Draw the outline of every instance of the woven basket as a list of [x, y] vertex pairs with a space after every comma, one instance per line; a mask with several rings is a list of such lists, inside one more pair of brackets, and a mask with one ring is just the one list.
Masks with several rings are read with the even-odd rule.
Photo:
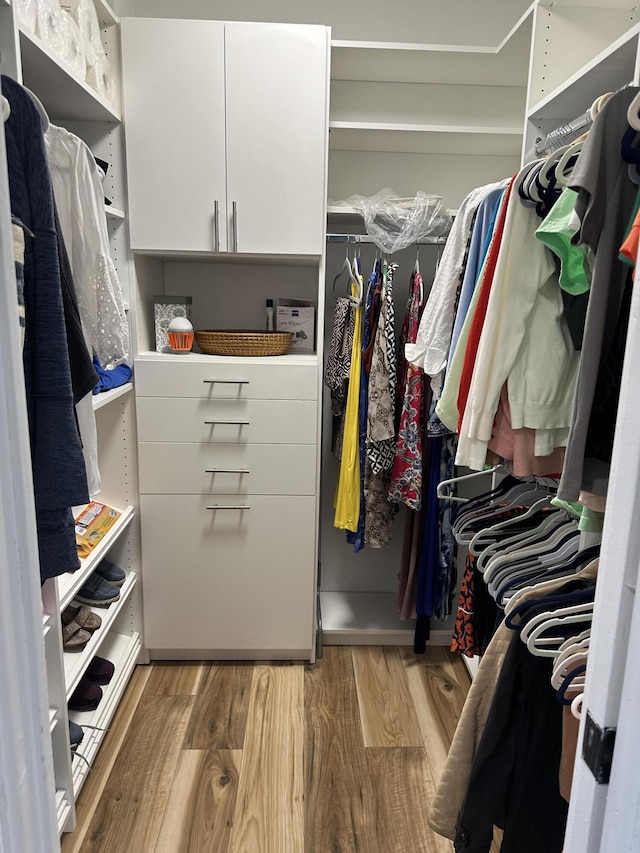
[[235, 356], [274, 356], [286, 353], [292, 342], [293, 334], [288, 332], [269, 332], [250, 330], [199, 330], [194, 333], [198, 345], [205, 354]]

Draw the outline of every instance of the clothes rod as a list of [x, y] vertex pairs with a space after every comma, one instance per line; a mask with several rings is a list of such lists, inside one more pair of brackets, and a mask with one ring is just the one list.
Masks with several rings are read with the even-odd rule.
[[[375, 245], [375, 242], [371, 236], [366, 234], [349, 234], [327, 233], [326, 238], [327, 243], [337, 243], [368, 244]], [[410, 245], [445, 245], [447, 237], [424, 237]]]
[[[578, 117], [572, 121], [562, 125], [549, 133], [546, 137], [537, 140], [534, 147], [535, 156], [542, 156], [556, 150], [592, 126], [595, 116], [594, 108], [600, 99], [596, 99], [594, 103], [583, 115]], [[616, 93], [634, 85], [633, 81], [629, 81], [615, 91]]]

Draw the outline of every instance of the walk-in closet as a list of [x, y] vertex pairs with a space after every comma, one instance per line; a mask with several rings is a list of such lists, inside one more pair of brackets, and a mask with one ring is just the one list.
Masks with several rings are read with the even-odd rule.
[[397, 4], [227, 0], [0, 0], [0, 561], [5, 593], [0, 599], [0, 850], [10, 853], [629, 853], [640, 848], [640, 794], [635, 725], [640, 686], [633, 652], [638, 631], [640, 424], [635, 376], [640, 334], [635, 272], [640, 232], [640, 16], [631, 0], [401, 0]]

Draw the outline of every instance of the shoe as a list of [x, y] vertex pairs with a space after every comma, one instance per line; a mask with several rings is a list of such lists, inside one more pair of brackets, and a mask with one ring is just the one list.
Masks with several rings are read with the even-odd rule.
[[91, 638], [91, 633], [81, 628], [76, 622], [73, 621], [67, 625], [63, 625], [62, 631], [63, 643], [63, 651], [69, 652], [82, 651]]
[[87, 678], [83, 676], [68, 702], [68, 709], [72, 711], [92, 711], [96, 709], [102, 698], [103, 693], [100, 687]]
[[85, 677], [97, 685], [105, 685], [109, 684], [114, 674], [115, 668], [113, 663], [96, 655], [89, 664], [85, 672]]
[[69, 605], [61, 615], [62, 621], [64, 626], [71, 625], [74, 621], [81, 628], [90, 633], [93, 633], [101, 627], [102, 621], [100, 616], [96, 614], [86, 605], [77, 606]]
[[76, 594], [75, 599], [81, 603], [96, 606], [108, 606], [119, 599], [120, 595], [119, 589], [106, 581], [101, 576], [94, 572]]
[[81, 726], [69, 719], [69, 734], [71, 751], [74, 753], [83, 740], [84, 736], [84, 732]]
[[115, 564], [105, 559], [104, 558], [95, 571], [95, 572], [108, 582], [117, 587], [121, 587], [124, 583], [126, 579], [126, 575], [125, 571]]

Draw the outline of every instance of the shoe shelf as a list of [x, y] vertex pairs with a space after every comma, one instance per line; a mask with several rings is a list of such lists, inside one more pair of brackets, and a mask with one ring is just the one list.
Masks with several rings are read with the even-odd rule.
[[[92, 712], [70, 712], [69, 717], [84, 729], [84, 738], [78, 749], [90, 765], [77, 756], [73, 758], [72, 769], [74, 794], [76, 799], [88, 774], [106, 734], [107, 729], [115, 713], [139, 657], [141, 649], [140, 635], [135, 631], [130, 637], [112, 631], [105, 640], [101, 648], [101, 656], [105, 657], [113, 663], [115, 668], [114, 675], [110, 683], [102, 687], [103, 696], [96, 710]], [[96, 729], [83, 728], [89, 725], [97, 727]]]
[[[63, 657], [65, 676], [66, 695], [68, 700], [76, 687], [92, 658], [102, 647], [108, 638], [110, 628], [125, 604], [137, 581], [137, 576], [134, 572], [130, 572], [120, 590], [120, 598], [107, 607], [91, 607], [91, 610], [101, 618], [102, 622], [101, 628], [94, 632], [82, 651], [76, 652], [64, 652]], [[105, 652], [102, 656], [107, 656]]]
[[133, 384], [130, 382], [116, 388], [101, 392], [93, 396], [93, 409], [96, 411], [117, 399], [131, 392], [133, 388]]
[[58, 789], [55, 796], [57, 817], [59, 833], [63, 832], [69, 816], [72, 809], [72, 804], [69, 802], [66, 790]]
[[[122, 513], [113, 526], [95, 547], [89, 557], [82, 559], [80, 568], [75, 572], [62, 575], [58, 577], [58, 593], [60, 605], [60, 612], [64, 611], [71, 602], [76, 594], [112, 546], [125, 531], [131, 522], [135, 511], [133, 506], [128, 506], [124, 509], [113, 507]], [[73, 507], [74, 518], [78, 516], [85, 506]]]

